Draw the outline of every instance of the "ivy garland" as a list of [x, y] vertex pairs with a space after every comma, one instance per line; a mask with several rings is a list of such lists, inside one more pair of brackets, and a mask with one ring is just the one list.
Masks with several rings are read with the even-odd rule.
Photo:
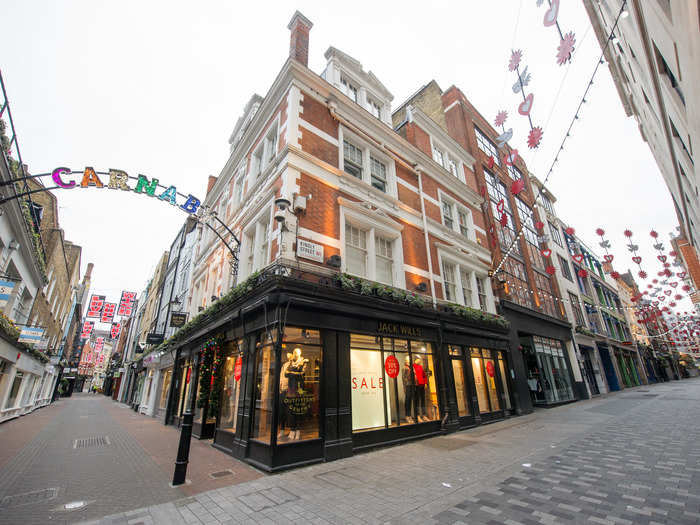
[[207, 417], [215, 417], [218, 413], [222, 394], [223, 380], [222, 370], [223, 352], [220, 342], [220, 337], [215, 337], [207, 341], [204, 345], [201, 356], [199, 387], [199, 394], [197, 402], [197, 408], [203, 408], [208, 401]]

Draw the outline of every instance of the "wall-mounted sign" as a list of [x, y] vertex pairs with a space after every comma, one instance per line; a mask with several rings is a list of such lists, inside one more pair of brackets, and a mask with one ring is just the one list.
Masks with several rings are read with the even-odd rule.
[[164, 334], [150, 333], [147, 336], [146, 343], [149, 344], [159, 344], [163, 342], [164, 338]]
[[22, 327], [20, 335], [18, 341], [23, 342], [29, 344], [33, 344], [37, 343], [41, 340], [44, 333], [44, 329], [36, 327]]
[[[107, 172], [97, 172], [91, 167], [86, 167], [82, 174], [82, 181], [78, 184], [73, 180], [65, 182], [69, 175], [80, 173], [72, 171], [68, 168], [60, 167], [53, 170], [51, 176], [56, 185], [64, 189], [95, 187], [99, 189], [106, 188], [112, 190], [132, 191], [136, 193], [143, 193], [150, 197], [153, 197], [177, 207], [190, 214], [196, 213], [201, 203], [199, 199], [191, 195], [185, 196], [177, 191], [176, 186], [165, 186], [158, 184], [158, 179], [149, 180], [146, 176], [142, 175], [135, 177], [129, 176], [124, 170], [112, 169]], [[106, 186], [98, 175], [109, 177], [109, 181]], [[128, 183], [130, 179], [136, 181], [135, 187], [130, 187]], [[179, 195], [185, 201], [179, 205], [176, 199]]]
[[186, 324], [187, 320], [187, 313], [175, 312], [171, 312], [170, 327], [180, 328]]
[[10, 281], [6, 280], [0, 280], [0, 308], [4, 307], [10, 299], [12, 292], [15, 286], [15, 282]]
[[301, 239], [297, 239], [297, 256], [303, 258], [313, 260], [319, 262], [324, 262], [324, 246]]
[[117, 315], [122, 316], [130, 316], [132, 313], [136, 297], [136, 293], [127, 291], [122, 291], [118, 309]]
[[104, 323], [111, 323], [113, 319], [117, 305], [114, 303], [105, 302], [103, 308], [101, 316], [100, 321]]
[[90, 300], [86, 317], [91, 318], [100, 318], [102, 310], [106, 297], [97, 295], [92, 295]]

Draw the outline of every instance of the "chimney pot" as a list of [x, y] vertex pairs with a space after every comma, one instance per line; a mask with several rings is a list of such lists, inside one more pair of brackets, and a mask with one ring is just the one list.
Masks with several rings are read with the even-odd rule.
[[297, 10], [294, 14], [287, 28], [291, 31], [290, 48], [290, 58], [295, 59], [308, 68], [309, 32], [313, 25], [312, 22]]

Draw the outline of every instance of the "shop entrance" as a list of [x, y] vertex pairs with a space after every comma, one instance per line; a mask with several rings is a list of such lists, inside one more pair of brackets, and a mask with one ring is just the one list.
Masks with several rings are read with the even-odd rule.
[[579, 347], [583, 358], [583, 362], [584, 374], [592, 395], [600, 395], [600, 390], [596, 378], [591, 356], [591, 350], [583, 347]]
[[536, 336], [520, 338], [520, 343], [523, 349], [528, 376], [527, 382], [533, 405], [551, 405], [575, 400], [572, 387], [571, 372], [563, 348], [563, 344], [560, 340]]
[[619, 391], [620, 387], [614, 367], [610, 354], [609, 350], [603, 346], [599, 346], [599, 350], [603, 366], [610, 391]]

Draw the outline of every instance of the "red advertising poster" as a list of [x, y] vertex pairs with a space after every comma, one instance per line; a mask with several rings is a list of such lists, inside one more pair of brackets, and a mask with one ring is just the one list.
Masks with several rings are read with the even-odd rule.
[[85, 321], [83, 325], [81, 334], [81, 338], [88, 338], [90, 335], [94, 326], [94, 323], [90, 321]]
[[493, 362], [489, 361], [486, 364], [486, 370], [489, 376], [493, 378], [495, 374], [495, 370]]
[[113, 319], [117, 305], [114, 303], [104, 302], [103, 308], [100, 321], [104, 323], [111, 323]]
[[91, 318], [100, 318], [105, 299], [106, 296], [92, 295], [90, 301], [86, 317]]
[[136, 293], [127, 291], [123, 291], [120, 300], [118, 308], [117, 315], [122, 316], [129, 316], [132, 314], [136, 297]]
[[111, 330], [110, 334], [112, 339], [117, 339], [119, 336], [121, 328], [121, 323], [117, 322], [112, 324]]
[[389, 355], [385, 361], [385, 369], [388, 377], [392, 378], [396, 378], [399, 373], [399, 363], [397, 359], [393, 355]]
[[234, 370], [234, 380], [239, 381], [241, 377], [242, 373], [242, 358], [240, 355], [236, 360]]

